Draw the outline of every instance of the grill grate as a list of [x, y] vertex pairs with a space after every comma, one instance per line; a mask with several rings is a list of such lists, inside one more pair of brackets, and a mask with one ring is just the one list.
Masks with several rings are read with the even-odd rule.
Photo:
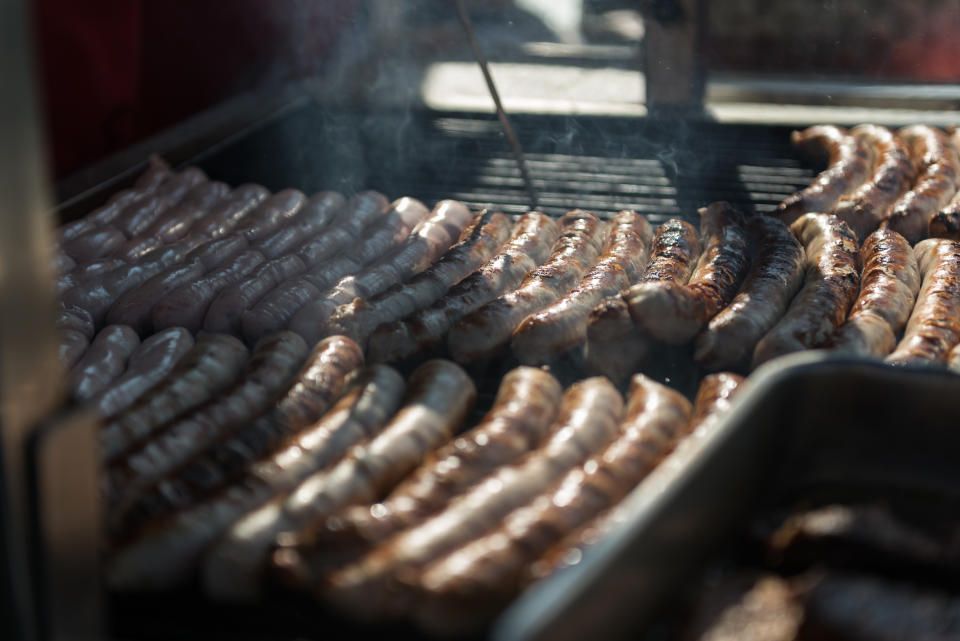
[[[624, 118], [549, 116], [521, 116], [513, 118], [545, 213], [557, 216], [576, 206], [606, 216], [622, 209], [633, 209], [647, 215], [654, 224], [674, 215], [694, 219], [697, 208], [716, 200], [727, 200], [746, 211], [769, 211], [786, 196], [809, 184], [815, 169], [802, 163], [789, 144], [789, 128]], [[362, 114], [324, 110], [312, 104], [276, 119], [193, 160], [214, 177], [232, 183], [258, 181], [273, 189], [295, 186], [306, 191], [335, 189], [348, 193], [371, 187], [393, 197], [410, 195], [430, 205], [443, 198], [456, 198], [474, 207], [493, 207], [509, 213], [524, 213], [528, 204], [521, 177], [494, 116], [435, 114], [417, 112]]]

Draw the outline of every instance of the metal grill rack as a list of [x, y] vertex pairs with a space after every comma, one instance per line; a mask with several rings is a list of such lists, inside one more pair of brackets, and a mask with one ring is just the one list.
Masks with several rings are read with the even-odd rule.
[[[539, 195], [540, 210], [555, 216], [573, 208], [583, 208], [605, 216], [626, 208], [646, 214], [654, 224], [673, 216], [694, 218], [697, 208], [715, 200], [727, 200], [747, 211], [767, 212], [785, 197], [808, 184], [816, 171], [802, 162], [789, 144], [789, 128], [667, 120], [557, 116], [514, 116], [514, 123]], [[305, 191], [335, 189], [348, 193], [367, 188], [376, 189], [391, 197], [412, 196], [431, 204], [444, 198], [458, 198], [473, 207], [492, 207], [508, 213], [523, 213], [529, 206], [522, 179], [494, 116], [400, 112], [369, 115], [332, 111], [310, 103], [229, 140], [191, 160], [214, 177], [232, 184], [255, 180], [273, 189], [295, 186]]]

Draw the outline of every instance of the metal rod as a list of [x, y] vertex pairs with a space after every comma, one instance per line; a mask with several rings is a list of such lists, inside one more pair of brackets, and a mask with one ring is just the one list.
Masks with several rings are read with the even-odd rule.
[[530, 201], [531, 208], [535, 210], [538, 206], [538, 196], [531, 177], [527, 168], [523, 151], [501, 102], [500, 98], [486, 61], [474, 33], [470, 19], [463, 0], [456, 0], [460, 20], [466, 33], [475, 57], [479, 65], [496, 108], [497, 114], [522, 176]]

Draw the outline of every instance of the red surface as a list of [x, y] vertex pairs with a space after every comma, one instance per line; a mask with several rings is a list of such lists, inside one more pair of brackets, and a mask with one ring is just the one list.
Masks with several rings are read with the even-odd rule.
[[280, 85], [315, 72], [355, 8], [357, 0], [171, 0], [151, 2], [132, 0], [36, 0], [35, 15], [42, 84], [55, 174], [58, 178], [238, 93]]

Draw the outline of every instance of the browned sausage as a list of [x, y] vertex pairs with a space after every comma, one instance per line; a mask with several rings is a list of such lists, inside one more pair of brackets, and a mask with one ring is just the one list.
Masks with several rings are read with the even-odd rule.
[[287, 390], [274, 399], [271, 407], [253, 420], [240, 423], [224, 438], [195, 455], [174, 473], [163, 478], [137, 498], [130, 510], [130, 523], [136, 525], [169, 514], [205, 499], [234, 481], [255, 461], [274, 452], [287, 439], [318, 420], [341, 394], [349, 381], [349, 376], [362, 365], [363, 355], [358, 346], [345, 337], [334, 336], [324, 340], [315, 347]]
[[787, 227], [778, 220], [767, 216], [753, 216], [747, 223], [755, 258], [741, 289], [728, 306], [713, 318], [705, 329], [696, 339], [694, 359], [709, 370], [747, 367], [758, 342], [784, 314], [790, 301], [802, 285], [805, 265], [803, 248]]
[[286, 189], [266, 198], [241, 219], [232, 232], [244, 235], [248, 241], [253, 242], [265, 237], [296, 216], [306, 201], [306, 196], [301, 192], [295, 189]]
[[235, 188], [220, 202], [214, 205], [206, 214], [193, 224], [190, 230], [190, 234], [198, 234], [206, 238], [219, 238], [228, 234], [252, 211], [264, 200], [269, 196], [269, 191], [260, 185], [244, 184]]
[[608, 229], [604, 223], [588, 212], [576, 210], [567, 213], [559, 222], [561, 233], [552, 250], [551, 256], [539, 267], [525, 277], [518, 287], [462, 318], [451, 328], [447, 340], [448, 351], [457, 362], [468, 362], [493, 355], [508, 343], [514, 331], [525, 318], [555, 302], [575, 285], [596, 260], [605, 242]]
[[111, 254], [119, 249], [126, 243], [127, 239], [123, 232], [112, 226], [99, 226], [88, 231], [63, 244], [61, 250], [68, 256], [74, 259], [78, 263], [82, 265]]
[[423, 463], [382, 501], [371, 506], [357, 505], [332, 516], [310, 533], [310, 545], [318, 551], [315, 557], [330, 556], [330, 567], [342, 565], [396, 533], [421, 521], [440, 510], [454, 497], [498, 468], [539, 447], [555, 416], [563, 391], [558, 381], [547, 372], [532, 367], [518, 367], [504, 376], [491, 409], [477, 425], [429, 455]]
[[317, 300], [311, 302], [297, 313], [290, 321], [290, 329], [298, 332], [310, 342], [335, 332], [328, 322], [337, 308], [355, 299], [374, 296], [424, 270], [456, 242], [473, 217], [467, 206], [456, 201], [445, 200], [438, 203], [429, 214], [424, 216], [407, 238], [386, 256], [377, 260], [358, 273], [344, 276]]
[[909, 151], [904, 141], [887, 128], [874, 125], [860, 125], [851, 130], [854, 136], [875, 149], [876, 161], [874, 172], [870, 179], [854, 192], [841, 198], [832, 212], [848, 224], [858, 240], [864, 239], [888, 217], [895, 203], [910, 188], [916, 175], [916, 169], [911, 160]]
[[142, 234], [161, 216], [165, 214], [169, 209], [181, 202], [189, 191], [198, 184], [208, 181], [206, 175], [199, 169], [190, 167], [164, 181], [148, 198], [130, 205], [117, 215], [112, 224], [125, 234], [128, 239]]
[[[603, 301], [592, 310], [588, 319], [585, 353], [586, 369], [592, 375], [603, 375], [618, 383], [625, 380], [634, 372], [649, 352], [651, 342], [638, 331], [630, 315], [626, 300], [621, 296]], [[686, 283], [700, 255], [701, 247], [696, 230], [690, 224], [678, 219], [670, 219], [659, 227], [651, 246], [651, 259], [638, 283], [674, 282], [681, 285]]]
[[919, 268], [912, 248], [907, 240], [896, 232], [889, 229], [880, 229], [867, 237], [860, 251], [860, 261], [863, 266], [860, 293], [852, 308], [847, 321], [839, 327], [832, 340], [833, 349], [851, 352], [859, 355], [881, 357], [893, 351], [896, 343], [896, 336], [901, 333], [911, 313], [921, 282]]
[[489, 259], [508, 238], [511, 227], [511, 221], [503, 214], [486, 211], [477, 214], [472, 227], [463, 239], [434, 264], [405, 283], [395, 285], [389, 289], [371, 298], [360, 298], [338, 308], [329, 321], [330, 331], [352, 337], [361, 345], [365, 345], [369, 336], [379, 325], [403, 318], [434, 303], [452, 286], [473, 272]]
[[836, 216], [824, 214], [808, 214], [798, 219], [790, 228], [805, 248], [806, 270], [804, 284], [782, 318], [758, 343], [753, 356], [753, 367], [778, 356], [805, 349], [823, 346], [832, 336], [834, 331], [846, 318], [859, 290], [858, 249], [856, 237], [848, 225]]
[[424, 455], [449, 440], [465, 418], [475, 398], [475, 388], [467, 373], [449, 361], [435, 360], [421, 365], [411, 377], [407, 398], [403, 406], [378, 435], [367, 444], [355, 447], [333, 468], [321, 471], [307, 478], [285, 499], [279, 499], [242, 518], [209, 553], [203, 568], [203, 581], [206, 592], [218, 599], [239, 600], [255, 597], [260, 591], [259, 576], [267, 561], [270, 547], [279, 533], [324, 519], [335, 511], [351, 504], [372, 501], [390, 489], [421, 462]]
[[183, 328], [171, 328], [155, 334], [143, 341], [137, 349], [130, 357], [128, 366], [124, 373], [99, 394], [92, 402], [104, 417], [112, 417], [128, 407], [145, 392], [159, 382], [171, 372], [176, 364], [194, 345], [193, 336]]
[[[398, 578], [418, 571], [426, 565], [463, 544], [496, 528], [507, 514], [530, 501], [546, 488], [557, 482], [573, 467], [582, 465], [590, 456], [599, 452], [617, 436], [623, 411], [623, 400], [611, 383], [598, 376], [575, 383], [565, 394], [551, 435], [543, 446], [511, 465], [503, 467], [456, 498], [441, 512], [420, 524], [395, 536], [357, 561], [329, 575], [326, 582], [319, 586], [331, 602], [353, 613], [364, 611], [368, 619], [404, 611], [408, 604], [399, 589]], [[309, 548], [303, 548], [300, 554], [309, 555]], [[390, 593], [391, 599], [381, 598]]]
[[919, 172], [915, 184], [893, 206], [884, 226], [903, 235], [912, 245], [926, 237], [930, 221], [946, 206], [957, 191], [960, 174], [960, 158], [947, 136], [938, 129], [924, 125], [914, 125], [899, 130], [898, 134], [909, 147], [912, 162]]
[[388, 212], [377, 219], [375, 228], [353, 246], [346, 249], [338, 259], [314, 265], [300, 277], [293, 281], [293, 287], [285, 283], [266, 296], [252, 309], [242, 315], [241, 326], [245, 338], [251, 340], [275, 330], [286, 327], [299, 332], [309, 341], [315, 338], [313, 326], [324, 312], [306, 306], [313, 300], [322, 306], [324, 293], [341, 279], [359, 271], [364, 266], [382, 259], [404, 243], [412, 231], [429, 213], [425, 206], [415, 199], [402, 198], [393, 202]]
[[418, 618], [431, 630], [446, 632], [463, 631], [482, 627], [526, 585], [529, 566], [566, 535], [585, 524], [628, 494], [661, 460], [687, 431], [691, 412], [690, 403], [680, 393], [637, 374], [631, 381], [625, 419], [621, 426], [621, 434], [602, 451], [568, 472], [557, 485], [545, 488], [529, 502], [508, 514], [494, 530], [469, 542], [426, 566], [414, 583], [420, 592], [417, 607]]
[[145, 231], [142, 236], [158, 239], [162, 243], [167, 243], [175, 241], [185, 236], [196, 222], [208, 214], [214, 206], [229, 198], [230, 192], [229, 186], [221, 182], [203, 182], [193, 187], [185, 196], [183, 200], [166, 212]]
[[111, 504], [108, 520], [112, 530], [122, 523], [125, 511], [142, 492], [212, 444], [239, 429], [267, 410], [271, 403], [289, 388], [291, 379], [307, 356], [308, 347], [299, 336], [290, 332], [282, 332], [265, 338], [258, 343], [241, 377], [230, 387], [198, 409], [155, 430], [148, 441], [128, 451], [121, 457], [110, 462], [105, 471], [104, 480], [105, 496]]
[[825, 150], [828, 157], [828, 167], [806, 188], [792, 195], [779, 204], [774, 213], [787, 227], [803, 214], [830, 211], [841, 197], [862, 185], [870, 175], [873, 163], [873, 149], [862, 139], [851, 135], [844, 129], [827, 125], [819, 125], [791, 133], [791, 141], [795, 146], [818, 155]]
[[337, 462], [349, 448], [365, 441], [379, 433], [400, 404], [405, 387], [402, 376], [386, 366], [378, 365], [363, 371], [336, 404], [316, 422], [297, 434], [273, 454], [247, 467], [242, 478], [204, 501], [172, 514], [168, 518], [152, 523], [114, 550], [107, 561], [106, 576], [111, 587], [121, 589], [149, 589], [164, 588], [187, 582], [200, 560], [202, 551], [235, 522], [271, 499], [291, 490], [306, 477]]
[[340, 193], [329, 191], [324, 191], [313, 195], [304, 204], [297, 214], [285, 224], [272, 233], [258, 240], [252, 247], [268, 258], [275, 258], [283, 255], [314, 235], [322, 232], [330, 222], [344, 210], [346, 201]]
[[72, 394], [75, 398], [86, 401], [92, 398], [123, 373], [129, 358], [139, 345], [139, 338], [131, 328], [123, 325], [110, 325], [99, 332], [83, 355], [70, 372]]
[[[578, 527], [541, 556], [539, 560], [528, 566], [527, 573], [521, 580], [527, 582], [544, 578], [559, 569], [579, 563], [587, 550], [605, 538], [608, 534], [633, 518], [633, 510], [621, 503], [603, 512], [585, 524]], [[734, 397], [742, 389], [745, 379], [737, 374], [719, 373], [706, 376], [699, 387], [689, 424], [674, 433], [674, 437], [682, 437], [693, 432], [708, 430], [726, 414]], [[659, 439], [651, 438], [649, 456], [652, 461], [668, 454], [676, 446], [682, 447], [690, 441], [674, 438]], [[663, 434], [669, 437], [670, 431]]]
[[724, 307], [732, 300], [750, 265], [750, 255], [745, 220], [742, 214], [727, 203], [721, 201], [700, 210], [703, 245], [703, 255], [686, 285], [674, 281], [646, 282], [633, 286], [623, 295], [635, 324], [646, 335], [669, 344], [679, 345], [689, 341]]
[[248, 354], [246, 347], [234, 337], [216, 334], [207, 334], [199, 336], [193, 349], [179, 361], [169, 376], [138, 399], [133, 405], [106, 424], [101, 431], [100, 438], [104, 459], [110, 461], [168, 421], [184, 412], [205, 402], [232, 383], [241, 373]]
[[[370, 191], [360, 193], [349, 200], [342, 215], [338, 217], [324, 233], [307, 240], [292, 254], [270, 260], [240, 282], [227, 287], [210, 303], [203, 325], [207, 330], [235, 333], [241, 333], [241, 319], [245, 312], [253, 308], [263, 297], [280, 288], [272, 297], [282, 298], [282, 287], [296, 282], [296, 278], [310, 267], [319, 265], [357, 241], [366, 228], [388, 212], [389, 204], [384, 195]], [[289, 309], [288, 314], [292, 315], [296, 309]], [[284, 308], [291, 308], [283, 300]]]
[[555, 221], [539, 212], [531, 212], [522, 216], [515, 225], [510, 239], [492, 259], [451, 289], [431, 306], [402, 320], [382, 325], [371, 336], [368, 345], [369, 358], [376, 362], [393, 362], [402, 360], [440, 344], [447, 335], [449, 329], [462, 317], [517, 286], [525, 275], [546, 259], [559, 232]]
[[899, 365], [944, 363], [949, 352], [960, 340], [960, 242], [943, 239], [928, 239], [918, 244], [914, 249], [923, 281], [917, 300], [907, 324], [903, 338], [892, 353], [886, 358], [886, 362]]
[[154, 331], [173, 326], [184, 326], [192, 332], [199, 331], [213, 299], [226, 287], [241, 280], [265, 262], [265, 258], [259, 251], [249, 250], [240, 254], [227, 263], [192, 280], [184, 282], [163, 295], [153, 306], [150, 311], [150, 325]]
[[527, 317], [514, 332], [511, 343], [512, 350], [520, 362], [529, 365], [543, 365], [554, 361], [564, 354], [581, 347], [585, 341], [590, 311], [605, 299], [616, 296], [639, 279], [648, 261], [648, 248], [654, 232], [644, 217], [632, 211], [623, 211], [614, 216], [606, 245], [595, 265], [588, 271], [579, 284], [554, 303], [541, 311]]

